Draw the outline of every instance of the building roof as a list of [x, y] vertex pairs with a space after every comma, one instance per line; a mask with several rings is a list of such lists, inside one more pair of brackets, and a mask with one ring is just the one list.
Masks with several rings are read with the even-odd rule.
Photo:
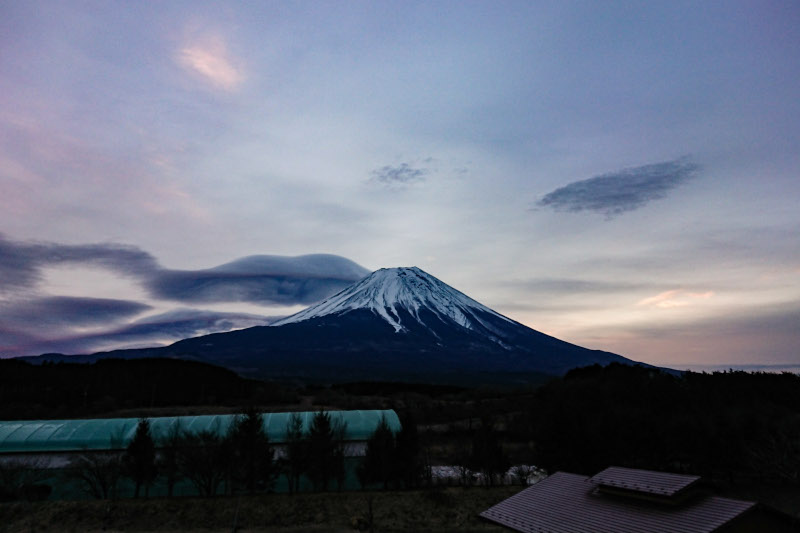
[[480, 514], [484, 518], [521, 532], [541, 533], [650, 533], [657, 531], [676, 533], [706, 533], [714, 531], [752, 508], [756, 503], [711, 496], [700, 496], [682, 501], [680, 505], [667, 505], [635, 498], [628, 498], [606, 494], [599, 491], [597, 483], [584, 476], [561, 472], [557, 472], [544, 480], [503, 501]]
[[[110, 419], [59, 420], [0, 421], [0, 453], [67, 452], [71, 451], [124, 449], [133, 437], [138, 423], [138, 418], [116, 418]], [[346, 441], [365, 441], [374, 431], [381, 419], [385, 418], [390, 428], [395, 432], [401, 429], [399, 418], [393, 410], [359, 410], [355, 411], [329, 411], [333, 423], [346, 422]], [[237, 415], [202, 415], [196, 416], [158, 417], [148, 418], [155, 439], [167, 435], [176, 425], [187, 432], [213, 431], [220, 434], [225, 433]], [[272, 443], [286, 442], [286, 426], [293, 413], [263, 413], [264, 426]], [[303, 430], [307, 431], [316, 412], [299, 412], [303, 425]]]
[[688, 488], [695, 483], [700, 480], [700, 476], [685, 475], [619, 467], [610, 467], [592, 477], [589, 481], [600, 485], [660, 496], [672, 496]]

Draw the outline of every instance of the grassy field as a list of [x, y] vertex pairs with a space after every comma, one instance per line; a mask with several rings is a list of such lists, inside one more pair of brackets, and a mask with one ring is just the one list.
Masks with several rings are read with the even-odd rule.
[[478, 513], [519, 491], [521, 487], [504, 486], [492, 488], [451, 488], [431, 490], [324, 493], [276, 494], [208, 499], [191, 498], [123, 500], [114, 502], [98, 501], [60, 501], [33, 503], [0, 503], [0, 533], [61, 532], [233, 532], [336, 532], [369, 531], [369, 503], [371, 499], [374, 532], [496, 532], [505, 530], [479, 518]]

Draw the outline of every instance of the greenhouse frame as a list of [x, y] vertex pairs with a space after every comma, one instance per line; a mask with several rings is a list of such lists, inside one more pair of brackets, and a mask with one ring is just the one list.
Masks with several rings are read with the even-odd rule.
[[[0, 468], [16, 465], [30, 464], [48, 473], [47, 477], [51, 482], [59, 477], [59, 471], [69, 468], [75, 457], [124, 452], [134, 436], [140, 418], [112, 418], [106, 419], [44, 420], [0, 421]], [[324, 411], [330, 416], [332, 427], [344, 427], [343, 444], [346, 474], [345, 489], [359, 488], [355, 470], [365, 452], [367, 440], [383, 419], [395, 434], [401, 430], [400, 420], [394, 410], [354, 410], [350, 411]], [[159, 442], [177, 429], [186, 433], [210, 432], [224, 437], [239, 414], [159, 417], [147, 417], [158, 454]], [[273, 447], [276, 460], [284, 455], [284, 444], [287, 439], [287, 425], [292, 415], [298, 415], [302, 422], [303, 432], [307, 433], [318, 411], [299, 412], [261, 413], [264, 429]], [[51, 498], [81, 498], [80, 490], [76, 487], [64, 487], [62, 482], [53, 491]], [[274, 487], [277, 492], [289, 490], [285, 476], [279, 476]], [[176, 495], [191, 495], [195, 493], [190, 484], [184, 483], [177, 490]], [[150, 495], [163, 495], [165, 490], [156, 483]], [[310, 483], [305, 479], [303, 487], [308, 488]]]

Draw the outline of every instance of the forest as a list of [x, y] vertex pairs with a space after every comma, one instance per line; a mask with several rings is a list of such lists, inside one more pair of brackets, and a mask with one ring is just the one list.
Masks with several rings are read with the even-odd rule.
[[512, 427], [534, 443], [533, 450], [535, 463], [550, 471], [557, 470], [591, 474], [611, 465], [691, 473], [728, 483], [749, 480], [796, 484], [800, 481], [800, 376], [794, 374], [750, 373], [738, 371], [676, 374], [643, 367], [633, 367], [613, 364], [606, 367], [595, 366], [577, 369], [537, 390], [524, 412], [516, 414]]
[[[463, 388], [433, 384], [359, 383], [329, 386], [267, 383], [241, 379], [231, 372], [204, 364], [166, 360], [106, 361], [85, 365], [61, 363], [37, 367], [13, 361], [0, 361], [0, 399], [4, 418], [46, 418], [94, 416], [154, 416], [205, 412], [223, 409], [234, 413], [339, 409], [395, 409], [402, 419], [404, 431], [395, 435], [380, 428], [370, 440], [368, 454], [360, 468], [365, 485], [391, 490], [433, 485], [431, 467], [450, 464], [465, 474], [453, 483], [465, 485], [501, 483], [502, 474], [513, 465], [534, 465], [550, 473], [559, 470], [590, 475], [612, 465], [696, 474], [721, 487], [782, 487], [780, 491], [796, 492], [800, 483], [800, 376], [792, 374], [749, 373], [736, 371], [709, 373], [671, 373], [650, 367], [618, 365], [584, 367], [541, 385], [499, 388]], [[274, 477], [315, 467], [298, 463], [293, 469], [286, 457], [268, 469], [270, 476], [248, 485], [267, 492]], [[195, 450], [231, 445], [236, 439], [200, 445], [198, 435], [183, 435], [182, 449]], [[312, 485], [315, 490], [336, 488], [335, 460], [324, 480]], [[223, 473], [217, 486], [234, 485], [235, 474]]]

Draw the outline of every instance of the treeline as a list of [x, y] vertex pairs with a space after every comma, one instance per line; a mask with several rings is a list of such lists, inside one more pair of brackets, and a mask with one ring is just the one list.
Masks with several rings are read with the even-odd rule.
[[800, 483], [800, 376], [788, 373], [778, 374], [740, 372], [671, 374], [650, 368], [614, 364], [606, 367], [595, 366], [575, 370], [539, 389], [523, 414], [517, 416], [512, 426], [518, 439], [530, 439], [534, 444], [533, 461], [550, 471], [561, 470], [591, 475], [611, 465], [692, 473], [730, 483], [743, 478]]
[[205, 405], [237, 406], [252, 403], [290, 403], [295, 401], [296, 395], [290, 388], [242, 378], [230, 370], [204, 363], [164, 358], [146, 359], [104, 359], [90, 364], [45, 362], [39, 366], [12, 359], [0, 360], [0, 419], [74, 418], [108, 413], [120, 409]]
[[158, 485], [160, 494], [172, 497], [179, 486], [189, 484], [197, 495], [208, 497], [224, 494], [270, 492], [282, 475], [291, 493], [310, 489], [316, 491], [343, 490], [349, 470], [345, 459], [359, 462], [349, 467], [362, 487], [418, 487], [423, 479], [423, 468], [415, 425], [409, 424], [395, 434], [383, 418], [366, 444], [363, 456], [351, 458], [350, 446], [359, 445], [347, 441], [347, 424], [333, 419], [328, 412], [316, 412], [307, 431], [299, 414], [290, 416], [286, 429], [286, 441], [277, 445], [271, 442], [264, 428], [263, 415], [252, 407], [236, 417], [226, 431], [215, 430], [189, 431], [176, 424], [164, 435], [153, 437], [148, 419], [140, 419], [133, 438], [123, 452], [118, 451], [122, 443], [110, 442], [110, 450], [89, 451], [72, 456], [68, 465], [54, 478], [46, 458], [9, 459], [0, 462], [0, 501], [22, 499], [34, 500], [46, 498], [54, 488], [76, 487], [88, 496], [99, 499], [148, 496], [152, 487]]

